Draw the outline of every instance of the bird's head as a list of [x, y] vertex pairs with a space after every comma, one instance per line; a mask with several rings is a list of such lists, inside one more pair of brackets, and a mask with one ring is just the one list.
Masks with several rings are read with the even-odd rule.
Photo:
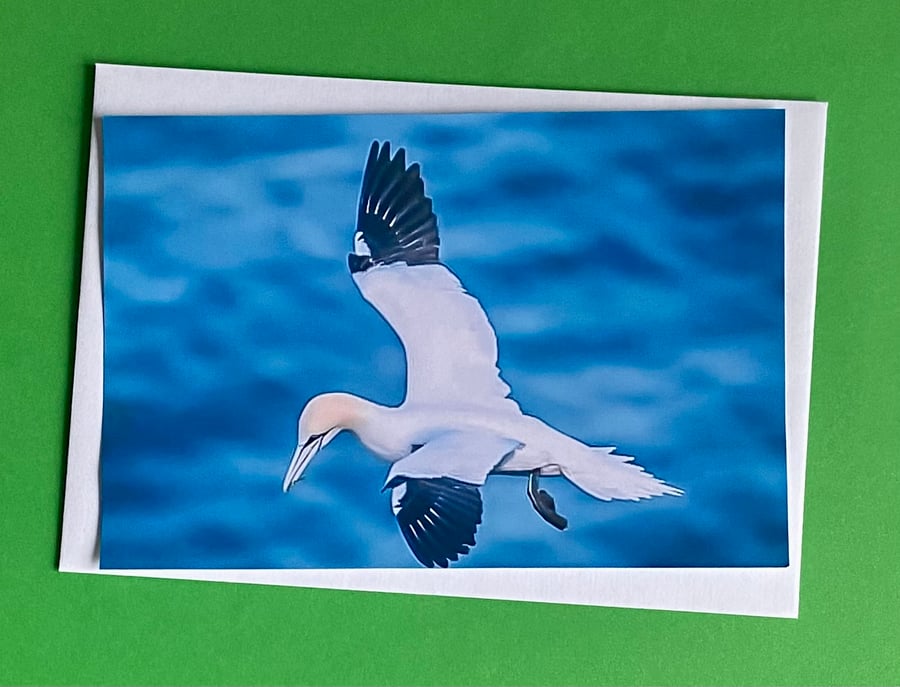
[[313, 457], [342, 431], [354, 427], [358, 413], [354, 397], [344, 394], [330, 393], [317, 396], [308, 402], [301, 414], [298, 423], [297, 444], [283, 482], [283, 491], [287, 492], [294, 483], [301, 479], [304, 472]]

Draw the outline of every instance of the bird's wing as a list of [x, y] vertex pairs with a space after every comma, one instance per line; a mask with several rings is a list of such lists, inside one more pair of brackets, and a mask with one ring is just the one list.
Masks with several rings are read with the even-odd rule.
[[427, 443], [407, 457], [393, 464], [386, 479], [385, 488], [390, 488], [392, 508], [403, 536], [416, 558], [427, 567], [445, 567], [475, 546], [475, 534], [482, 517], [482, 503], [479, 488], [489, 473], [507, 454], [520, 446], [518, 442], [482, 432], [448, 432]]
[[477, 486], [482, 485], [490, 471], [511, 452], [522, 446], [520, 442], [486, 431], [461, 430], [442, 433], [405, 457], [391, 465], [385, 483], [386, 488], [394, 487], [399, 479], [423, 479], [446, 477]]
[[377, 142], [371, 148], [363, 179], [353, 253], [349, 257], [350, 271], [363, 297], [380, 312], [400, 338], [407, 356], [407, 402], [424, 403], [461, 402], [484, 405], [515, 404], [507, 398], [511, 390], [500, 377], [496, 336], [480, 303], [466, 292], [457, 277], [439, 262], [437, 225], [430, 198], [426, 197], [417, 162], [407, 169], [403, 148], [391, 160], [388, 142], [379, 149]]
[[363, 296], [384, 318], [397, 334], [405, 350], [407, 363], [407, 385], [406, 402], [427, 404], [458, 403], [495, 406], [515, 403], [507, 398], [511, 388], [502, 380], [497, 364], [498, 354], [496, 337], [486, 315], [477, 300], [465, 291], [456, 277], [442, 265], [423, 265], [411, 267], [401, 263], [374, 267], [352, 276]]
[[371, 266], [401, 262], [411, 265], [437, 263], [439, 241], [436, 218], [432, 210], [432, 199], [426, 196], [418, 162], [406, 167], [405, 149], [400, 148], [392, 160], [390, 156], [390, 142], [385, 142], [380, 148], [377, 141], [371, 145], [362, 181], [357, 218], [357, 229], [354, 239], [355, 253], [348, 256], [351, 272], [363, 271]]
[[416, 559], [427, 567], [448, 567], [450, 561], [457, 561], [460, 555], [466, 555], [475, 544], [475, 534], [482, 517], [482, 503], [480, 493], [477, 487], [448, 478], [416, 479], [405, 481], [392, 490], [392, 508], [403, 536]]

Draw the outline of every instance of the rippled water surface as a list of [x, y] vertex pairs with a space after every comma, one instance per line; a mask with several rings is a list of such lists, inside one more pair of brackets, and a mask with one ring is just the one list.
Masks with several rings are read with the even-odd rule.
[[475, 548], [457, 566], [775, 566], [787, 564], [783, 320], [783, 111], [737, 111], [545, 114], [270, 117], [133, 117], [104, 119], [104, 241], [106, 348], [102, 460], [102, 566], [125, 568], [415, 567], [381, 488], [387, 467], [345, 433], [316, 458], [303, 481], [285, 496], [280, 484], [294, 446], [297, 416], [306, 401], [322, 391], [345, 390], [389, 405], [401, 402], [405, 383], [404, 353], [391, 329], [358, 293], [346, 270], [362, 168], [372, 139], [389, 140], [419, 162], [440, 223], [443, 259], [482, 303], [497, 331], [502, 371], [523, 410], [588, 443], [617, 446], [650, 471], [685, 490], [685, 495], [638, 502], [598, 502], [560, 479], [544, 480], [571, 527], [560, 534], [530, 509], [522, 477], [491, 477], [484, 488], [484, 518]]

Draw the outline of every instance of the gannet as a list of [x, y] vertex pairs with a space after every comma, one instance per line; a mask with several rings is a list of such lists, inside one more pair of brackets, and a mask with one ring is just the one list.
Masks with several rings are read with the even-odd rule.
[[480, 488], [490, 475], [507, 473], [527, 477], [526, 494], [537, 513], [556, 529], [565, 530], [568, 521], [556, 511], [554, 498], [538, 485], [540, 477], [562, 475], [580, 489], [599, 500], [634, 500], [664, 495], [681, 495], [682, 491], [658, 479], [612, 447], [591, 447], [523, 412], [499, 374], [497, 337], [483, 308], [440, 259], [438, 227], [431, 198], [426, 195], [419, 163], [406, 164], [406, 151], [401, 146], [392, 159], [390, 142], [371, 144], [363, 175], [352, 249], [348, 257], [349, 272], [363, 298], [377, 310], [400, 338], [407, 358], [407, 386], [404, 402], [393, 408], [345, 393], [323, 393], [309, 400], [299, 417], [296, 446], [282, 484], [285, 493], [302, 477], [312, 458], [342, 431], [351, 431], [368, 450], [391, 464], [382, 490], [391, 490], [390, 506], [413, 556], [426, 567], [445, 567], [471, 551], [483, 513]]

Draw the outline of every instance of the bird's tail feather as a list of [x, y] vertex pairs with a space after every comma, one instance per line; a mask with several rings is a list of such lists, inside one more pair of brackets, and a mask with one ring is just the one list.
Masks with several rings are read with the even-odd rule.
[[614, 500], [637, 500], [656, 496], [669, 495], [679, 496], [683, 494], [682, 490], [667, 484], [654, 476], [633, 462], [634, 457], [616, 454], [613, 448], [585, 447], [584, 451], [575, 451], [558, 464], [563, 475], [579, 488], [593, 497], [606, 501]]

